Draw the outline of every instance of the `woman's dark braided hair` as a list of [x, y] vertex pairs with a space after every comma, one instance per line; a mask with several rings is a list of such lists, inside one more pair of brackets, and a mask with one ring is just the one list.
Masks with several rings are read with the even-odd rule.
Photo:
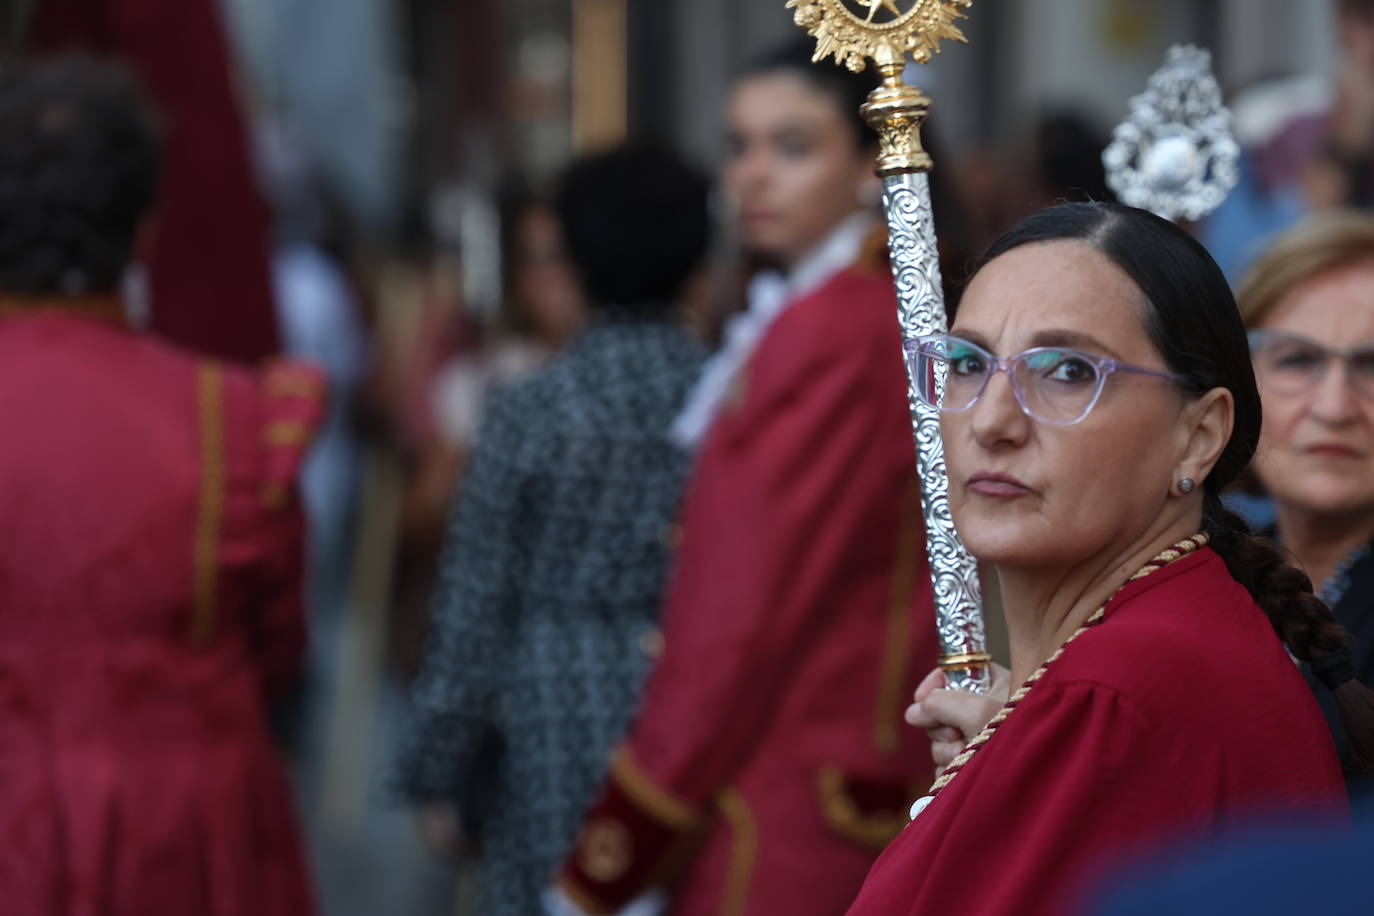
[[1288, 563], [1286, 554], [1273, 541], [1253, 535], [1244, 519], [1224, 506], [1220, 495], [1250, 463], [1258, 442], [1262, 413], [1245, 330], [1228, 283], [1204, 247], [1173, 223], [1138, 209], [1107, 203], [1066, 203], [1040, 211], [1015, 226], [994, 243], [982, 263], [1014, 248], [1039, 241], [1076, 240], [1091, 245], [1131, 277], [1146, 299], [1143, 320], [1148, 333], [1170, 369], [1185, 378], [1184, 388], [1198, 395], [1219, 387], [1229, 389], [1234, 399], [1234, 429], [1224, 451], [1203, 484], [1203, 530], [1209, 534], [1211, 547], [1225, 562], [1233, 578], [1247, 589], [1294, 656], [1311, 664], [1313, 672], [1335, 693], [1345, 730], [1359, 763], [1374, 773], [1374, 691], [1355, 680], [1348, 634], [1336, 621], [1328, 607], [1314, 595], [1309, 577]]

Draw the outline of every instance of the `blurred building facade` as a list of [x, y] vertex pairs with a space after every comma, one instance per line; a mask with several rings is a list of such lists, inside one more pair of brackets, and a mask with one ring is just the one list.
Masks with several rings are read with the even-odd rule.
[[[383, 243], [443, 242], [455, 233], [454, 200], [469, 202], [494, 192], [514, 174], [542, 189], [572, 153], [632, 134], [671, 141], [706, 166], [717, 162], [724, 145], [719, 110], [732, 74], [756, 51], [795, 32], [781, 0], [220, 0], [240, 48], [244, 89], [255, 109], [283, 117], [312, 137], [362, 236]], [[1334, 0], [1298, 4], [1282, 0], [976, 0], [962, 24], [970, 45], [952, 45], [913, 77], [935, 99], [934, 118], [948, 155], [959, 157], [976, 150], [1016, 150], [1041, 111], [1075, 111], [1104, 133], [1119, 119], [1171, 43], [1189, 41], [1208, 47], [1228, 96], [1262, 79], [1305, 73], [1326, 74], [1334, 58]]]

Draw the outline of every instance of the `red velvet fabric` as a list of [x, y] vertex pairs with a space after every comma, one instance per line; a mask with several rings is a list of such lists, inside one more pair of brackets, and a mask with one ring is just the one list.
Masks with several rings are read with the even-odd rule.
[[[930, 781], [929, 744], [900, 720], [917, 682], [934, 664], [936, 651], [930, 591], [914, 483], [914, 456], [893, 290], [885, 263], [845, 270], [776, 318], [745, 370], [738, 389], [711, 428], [685, 501], [683, 541], [666, 608], [664, 648], [627, 745], [647, 781], [707, 817], [706, 841], [676, 890], [673, 914], [834, 914], [851, 900], [877, 851], [838, 830], [827, 818], [821, 771], [836, 769], [865, 788], [857, 807], [866, 814], [881, 785], [904, 805]], [[885, 667], [888, 653], [895, 653], [896, 669]]]
[[[291, 680], [303, 649], [301, 512], [289, 485], [319, 411], [317, 375], [277, 368], [271, 392], [256, 374], [211, 362], [107, 323], [60, 312], [0, 319], [0, 519], [0, 825], [0, 914], [210, 914], [214, 916], [296, 916], [312, 912], [311, 896], [284, 775], [264, 723], [267, 692]], [[264, 497], [276, 485], [285, 486], [285, 499], [271, 508]]]
[[1264, 812], [1306, 810], [1347, 818], [1345, 792], [1332, 741], [1311, 692], [1259, 609], [1214, 552], [1206, 547], [1124, 588], [1112, 602], [1105, 620], [1073, 643], [988, 743], [887, 849], [870, 874], [849, 916], [949, 913], [1029, 916], [1071, 913], [1081, 890], [1122, 863], [1163, 843], [1196, 839]]
[[76, 50], [122, 58], [137, 72], [164, 119], [163, 170], [160, 199], [148, 244], [152, 307], [152, 330], [181, 345], [224, 359], [253, 362], [279, 350], [278, 327], [269, 269], [269, 214], [259, 194], [251, 163], [249, 142], [216, 0], [37, 0], [30, 43], [37, 52]]

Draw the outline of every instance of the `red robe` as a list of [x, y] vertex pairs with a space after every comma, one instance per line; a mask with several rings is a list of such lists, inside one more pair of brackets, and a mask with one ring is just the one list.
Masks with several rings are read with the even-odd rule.
[[849, 915], [962, 914], [1032, 916], [1075, 912], [1074, 901], [1091, 882], [1158, 843], [1195, 839], [1242, 823], [1258, 813], [1312, 809], [1341, 816], [1346, 797], [1334, 746], [1312, 694], [1259, 608], [1212, 550], [1205, 548], [1127, 586], [1113, 599], [1103, 622], [1074, 641], [984, 747], [887, 849], [868, 878]]
[[0, 616], [0, 914], [58, 916], [172, 914], [215, 916], [307, 916], [313, 908], [286, 781], [265, 725], [265, 699], [292, 679], [303, 652], [302, 517], [291, 482], [322, 404], [322, 380], [311, 370], [279, 364], [259, 375], [195, 356], [92, 316], [61, 310], [35, 314], [6, 313], [0, 308]]
[[279, 342], [269, 263], [270, 215], [260, 196], [252, 167], [248, 133], [234, 85], [234, 73], [216, 0], [37, 0], [32, 29], [34, 48], [44, 52], [76, 50], [125, 58], [164, 118], [163, 173], [148, 255], [152, 312], [150, 329], [177, 343], [220, 358], [252, 362], [279, 351]]
[[904, 822], [903, 811], [932, 778], [928, 743], [901, 719], [918, 680], [934, 664], [936, 649], [894, 293], [885, 261], [869, 257], [789, 306], [771, 325], [709, 433], [685, 501], [681, 549], [665, 612], [665, 644], [637, 718], [563, 873], [561, 886], [585, 909], [608, 912], [675, 871], [691, 846], [690, 863], [675, 886], [673, 914], [833, 914], [844, 911], [878, 851]]

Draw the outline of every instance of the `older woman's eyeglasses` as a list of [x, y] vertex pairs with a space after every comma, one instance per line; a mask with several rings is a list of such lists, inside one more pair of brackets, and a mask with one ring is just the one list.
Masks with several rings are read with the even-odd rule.
[[970, 341], [950, 335], [931, 335], [907, 341], [905, 347], [910, 375], [918, 398], [925, 404], [948, 413], [970, 409], [980, 399], [994, 373], [1007, 371], [1016, 400], [1024, 414], [1043, 423], [1063, 426], [1078, 423], [1088, 415], [1099, 400], [1108, 377], [1115, 372], [1129, 372], [1183, 383], [1182, 375], [1127, 364], [1111, 358], [1063, 347], [1036, 347], [1010, 357], [998, 357]]
[[1324, 378], [1333, 361], [1343, 361], [1347, 379], [1354, 389], [1364, 396], [1374, 398], [1374, 343], [1368, 343], [1346, 350], [1334, 350], [1300, 335], [1275, 331], [1255, 330], [1247, 334], [1257, 377], [1268, 387], [1282, 394], [1300, 394], [1311, 390]]

